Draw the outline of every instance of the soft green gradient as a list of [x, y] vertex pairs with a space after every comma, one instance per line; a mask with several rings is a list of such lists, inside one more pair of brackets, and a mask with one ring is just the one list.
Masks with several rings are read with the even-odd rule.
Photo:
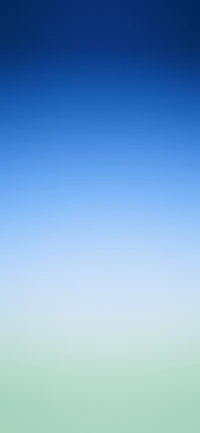
[[112, 433], [162, 433], [195, 433], [200, 431], [200, 416], [199, 412], [200, 390], [199, 347], [194, 345], [162, 344], [149, 346], [142, 350], [131, 344], [112, 347], [104, 345], [99, 345], [71, 350], [53, 350], [42, 345], [28, 345], [19, 347], [17, 340], [10, 345], [6, 346], [2, 352], [0, 374], [0, 431], [4, 433], [62, 433], [95, 433], [99, 432]]

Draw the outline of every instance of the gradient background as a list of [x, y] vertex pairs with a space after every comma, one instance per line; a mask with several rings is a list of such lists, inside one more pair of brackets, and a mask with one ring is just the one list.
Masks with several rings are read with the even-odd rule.
[[58, 0], [27, 2], [0, 2], [0, 301], [0, 420], [2, 433], [21, 432], [94, 432], [141, 432], [194, 433], [199, 431], [200, 372], [199, 368], [200, 234], [200, 45], [199, 6], [196, 1], [112, 0], [91, 2]]

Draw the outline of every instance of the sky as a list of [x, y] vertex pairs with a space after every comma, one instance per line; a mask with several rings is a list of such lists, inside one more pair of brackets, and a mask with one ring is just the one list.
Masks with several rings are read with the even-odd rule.
[[52, 1], [19, 2], [0, 2], [0, 197], [1, 201], [0, 224], [0, 273], [1, 319], [6, 333], [10, 328], [13, 333], [18, 326], [26, 332], [30, 323], [39, 335], [43, 325], [63, 332], [94, 332], [101, 328], [105, 337], [109, 330], [126, 335], [144, 328], [146, 333], [165, 328], [174, 334], [174, 329], [198, 329], [200, 234], [200, 189], [199, 152], [200, 134], [199, 118], [200, 112], [200, 48], [199, 7], [195, 1], [123, 1], [80, 2]]

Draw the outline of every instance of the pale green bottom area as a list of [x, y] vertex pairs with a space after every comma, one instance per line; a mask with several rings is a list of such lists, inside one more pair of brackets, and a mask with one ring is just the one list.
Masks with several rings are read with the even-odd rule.
[[1, 362], [0, 375], [0, 433], [7, 433], [130, 433], [200, 433], [200, 375], [199, 358], [195, 351], [188, 357], [186, 353], [160, 356], [145, 359], [145, 355], [136, 361], [133, 353], [120, 358], [114, 353], [109, 358], [97, 356], [93, 358], [80, 353], [73, 357], [63, 356], [53, 357], [50, 352], [42, 357], [18, 357], [15, 349]]

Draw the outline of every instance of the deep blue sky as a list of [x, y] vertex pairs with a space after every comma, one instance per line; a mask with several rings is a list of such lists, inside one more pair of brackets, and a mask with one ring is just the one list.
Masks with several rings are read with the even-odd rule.
[[70, 55], [87, 55], [92, 56], [96, 53], [115, 55], [125, 55], [131, 58], [135, 56], [154, 56], [162, 58], [174, 58], [199, 60], [200, 44], [200, 33], [199, 22], [200, 8], [197, 0], [165, 0], [161, 1], [157, 0], [113, 0], [93, 1], [37, 0], [30, 2], [13, 0], [7, 1], [3, 0], [0, 6], [0, 51], [4, 56], [17, 62], [19, 58], [30, 59], [46, 56], [59, 55], [65, 59]]
[[28, 304], [36, 293], [44, 301], [48, 291], [65, 293], [68, 300], [72, 293], [82, 293], [81, 302], [94, 301], [96, 295], [102, 293], [106, 305], [108, 292], [112, 301], [117, 291], [131, 309], [135, 294], [141, 293], [144, 302], [155, 298], [152, 293], [169, 294], [173, 303], [174, 291], [190, 294], [198, 292], [199, 280], [200, 156], [199, 148], [200, 138], [200, 91], [199, 60], [200, 46], [199, 7], [195, 2], [161, 1], [74, 2], [54, 1], [16, 2], [12, 1], [0, 5], [0, 189], [1, 211], [0, 215], [1, 259], [0, 286], [4, 295], [14, 304], [20, 303], [20, 293], [28, 291]]

